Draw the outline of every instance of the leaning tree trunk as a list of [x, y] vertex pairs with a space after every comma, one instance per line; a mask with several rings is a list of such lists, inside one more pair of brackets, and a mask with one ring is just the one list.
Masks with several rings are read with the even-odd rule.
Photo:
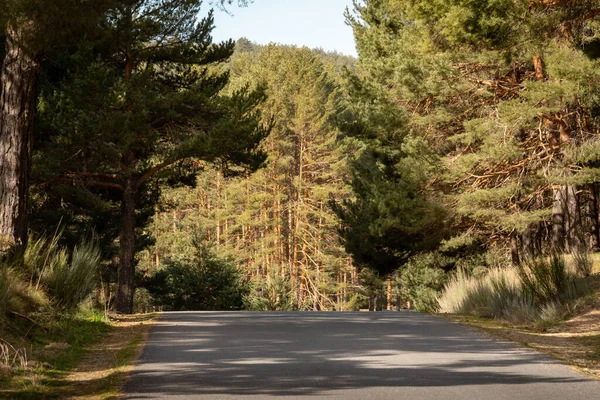
[[116, 300], [116, 312], [124, 314], [129, 314], [133, 313], [133, 300], [135, 288], [135, 264], [134, 260], [135, 252], [135, 212], [137, 191], [134, 179], [127, 179], [124, 186], [123, 198], [121, 207], [122, 219], [122, 224], [120, 238], [120, 250], [118, 274], [118, 284]]
[[38, 57], [30, 53], [24, 44], [33, 32], [34, 27], [33, 23], [24, 23], [19, 29], [10, 24], [6, 31], [6, 52], [0, 76], [1, 95], [0, 100], [0, 253], [4, 252], [13, 245], [26, 244], [27, 236], [27, 215], [29, 160], [29, 149], [33, 131], [38, 85], [41, 68]]

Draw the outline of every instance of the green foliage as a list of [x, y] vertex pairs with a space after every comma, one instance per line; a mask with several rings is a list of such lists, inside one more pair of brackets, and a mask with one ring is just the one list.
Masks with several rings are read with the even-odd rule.
[[399, 292], [403, 300], [410, 300], [416, 310], [426, 312], [435, 312], [438, 307], [437, 299], [440, 293], [443, 289], [447, 279], [447, 275], [442, 268], [444, 261], [439, 253], [427, 253], [411, 258], [400, 272], [399, 287]]
[[6, 325], [8, 317], [15, 313], [26, 315], [42, 311], [58, 314], [74, 314], [82, 303], [87, 299], [99, 283], [98, 274], [100, 263], [100, 251], [94, 240], [83, 241], [71, 252], [59, 244], [60, 235], [56, 235], [50, 239], [32, 237], [24, 251], [20, 254], [15, 254], [10, 258], [0, 259], [0, 326]]
[[250, 291], [244, 299], [245, 308], [254, 311], [285, 311], [298, 309], [294, 301], [294, 288], [291, 287], [289, 277], [278, 275], [275, 268], [270, 268], [269, 273], [266, 277], [261, 276], [257, 276], [253, 278], [250, 284]]
[[55, 256], [60, 260], [51, 267], [47, 268], [42, 278], [42, 283], [47, 287], [47, 291], [55, 306], [61, 311], [72, 312], [98, 287], [99, 277], [99, 270], [101, 258], [99, 249], [97, 245], [94, 241], [84, 241], [73, 249], [69, 263], [63, 263], [61, 259], [64, 257], [61, 251]]
[[586, 294], [589, 289], [584, 281], [578, 280], [576, 275], [567, 269], [565, 260], [563, 256], [554, 252], [550, 257], [531, 260], [521, 264], [518, 269], [519, 275], [524, 291], [527, 295], [532, 296], [536, 304], [543, 305], [553, 302], [567, 303]]
[[42, 141], [35, 155], [35, 175], [39, 182], [36, 210], [48, 217], [48, 210], [59, 204], [69, 226], [80, 229], [87, 223], [95, 223], [110, 251], [119, 246], [118, 288], [116, 305], [120, 312], [131, 312], [135, 270], [135, 252], [151, 243], [141, 230], [155, 210], [163, 188], [170, 186], [194, 185], [196, 176], [206, 164], [217, 164], [225, 174], [238, 175], [261, 167], [266, 157], [258, 145], [268, 132], [268, 124], [262, 124], [258, 106], [266, 99], [262, 85], [241, 85], [230, 91], [224, 91], [230, 75], [225, 66], [233, 52], [233, 40], [215, 44], [211, 35], [214, 20], [212, 10], [201, 19], [203, 1], [154, 0], [122, 1], [111, 2], [98, 25], [100, 29], [91, 31], [66, 55], [57, 55], [53, 69], [44, 82], [39, 110]]
[[155, 305], [171, 311], [198, 310], [238, 310], [242, 308], [244, 297], [249, 289], [242, 274], [231, 261], [217, 257], [214, 252], [211, 245], [199, 237], [194, 242], [196, 253], [192, 259], [185, 261], [174, 261], [166, 263], [165, 267], [155, 272], [152, 276], [145, 278], [142, 284], [149, 292], [153, 299]]
[[352, 269], [337, 233], [338, 220], [327, 204], [330, 198], [343, 199], [351, 197], [351, 190], [345, 180], [349, 173], [347, 162], [360, 151], [361, 145], [355, 140], [344, 136], [337, 127], [336, 120], [344, 112], [339, 75], [330, 54], [319, 54], [306, 48], [274, 45], [256, 46], [241, 38], [230, 64], [231, 80], [225, 91], [229, 93], [247, 85], [264, 87], [267, 98], [259, 107], [263, 123], [271, 125], [271, 130], [261, 147], [268, 155], [265, 168], [248, 175], [229, 177], [221, 167], [207, 168], [198, 176], [196, 188], [182, 187], [166, 190], [163, 195], [164, 205], [153, 221], [151, 228], [157, 242], [141, 261], [149, 269], [159, 268], [164, 259], [179, 260], [191, 251], [190, 232], [204, 226], [218, 254], [233, 258], [251, 280], [259, 297], [271, 290], [269, 266], [277, 266], [279, 275], [287, 276], [293, 289], [294, 306], [303, 309], [340, 309], [355, 290], [355, 283], [342, 280]]
[[[412, 191], [426, 202], [437, 200], [446, 207], [446, 223], [458, 237], [465, 233], [485, 240], [484, 245], [500, 242], [505, 245], [509, 235], [520, 235], [536, 226], [545, 233], [550, 231], [552, 184], [592, 184], [599, 177], [595, 160], [598, 124], [596, 108], [597, 100], [598, 59], [584, 49], [598, 37], [598, 23], [588, 12], [600, 5], [597, 0], [579, 2], [535, 2], [500, 0], [470, 1], [376, 0], [356, 3], [353, 12], [347, 12], [347, 21], [354, 31], [359, 55], [356, 72], [349, 80], [349, 89], [356, 104], [354, 121], [369, 122], [355, 127], [359, 134], [372, 140], [374, 149], [393, 148], [389, 143], [400, 143], [409, 135], [427, 143], [427, 149], [418, 153], [431, 162], [413, 166], [412, 171], [432, 171], [425, 185], [412, 185]], [[379, 218], [373, 210], [382, 202], [373, 194], [362, 208], [368, 216], [362, 221], [354, 217], [351, 224], [359, 226], [356, 236], [368, 230], [369, 220]], [[356, 239], [358, 253], [370, 255], [393, 253], [394, 244], [371, 242], [360, 249], [361, 239]], [[395, 197], [400, 204], [404, 195], [411, 192], [400, 186]], [[384, 187], [393, 179], [388, 178], [373, 186]], [[355, 188], [359, 200], [365, 195]], [[405, 209], [394, 215], [409, 214]], [[376, 193], [372, 186], [367, 191]]]

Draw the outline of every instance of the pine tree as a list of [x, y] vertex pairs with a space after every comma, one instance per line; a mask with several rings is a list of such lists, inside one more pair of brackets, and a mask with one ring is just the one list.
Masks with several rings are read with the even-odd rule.
[[161, 183], [173, 183], [195, 173], [199, 165], [196, 160], [218, 163], [226, 169], [241, 167], [256, 168], [263, 162], [263, 154], [256, 149], [265, 132], [258, 124], [259, 114], [253, 111], [263, 98], [260, 90], [252, 91], [242, 88], [229, 96], [219, 94], [228, 80], [228, 74], [217, 66], [227, 61], [233, 50], [232, 41], [214, 45], [210, 34], [213, 24], [212, 13], [198, 22], [201, 1], [155, 0], [122, 0], [110, 9], [102, 26], [102, 35], [80, 47], [80, 51], [72, 60], [72, 71], [55, 90], [44, 98], [44, 114], [52, 139], [42, 151], [48, 167], [52, 164], [61, 173], [51, 178], [52, 182], [89, 188], [91, 192], [114, 198], [120, 205], [119, 266], [116, 304], [117, 312], [132, 313], [134, 289], [137, 211], [140, 204], [149, 200]]
[[77, 36], [97, 22], [107, 1], [86, 2], [79, 0], [62, 0], [50, 2], [37, 0], [5, 0], [0, 5], [0, 26], [3, 33], [1, 42], [5, 48], [1, 53], [2, 67], [0, 75], [0, 87], [2, 91], [0, 100], [0, 253], [17, 244], [25, 244], [27, 239], [27, 209], [29, 182], [30, 158], [29, 149], [32, 139], [42, 64], [48, 51], [54, 48], [63, 46], [67, 40]]
[[597, 63], [584, 53], [594, 42], [598, 2], [533, 2], [519, 1], [437, 2], [433, 8], [429, 2], [379, 0], [356, 6], [356, 16], [348, 15], [355, 32], [362, 65], [367, 77], [364, 90], [378, 100], [377, 104], [389, 104], [396, 114], [407, 113], [407, 129], [426, 142], [442, 158], [443, 178], [430, 181], [440, 190], [449, 194], [447, 206], [456, 210], [455, 227], [462, 235], [467, 230], [472, 238], [484, 237], [487, 244], [512, 242], [514, 261], [540, 250], [542, 240], [551, 229], [550, 218], [554, 202], [554, 243], [562, 247], [565, 239], [568, 248], [577, 248], [582, 240], [579, 195], [575, 185], [594, 185], [594, 163], [578, 161], [583, 149], [593, 152], [596, 128], [591, 111], [595, 102], [595, 89], [588, 83], [597, 80]]
[[[189, 242], [181, 240], [182, 233], [201, 227], [207, 230], [219, 253], [232, 256], [247, 272], [249, 279], [262, 282], [281, 279], [289, 281], [290, 295], [296, 307], [303, 309], [343, 309], [351, 297], [350, 283], [355, 275], [348, 255], [344, 252], [336, 232], [337, 220], [327, 205], [330, 198], [346, 198], [351, 191], [344, 181], [348, 173], [347, 162], [360, 148], [357, 142], [344, 137], [336, 128], [336, 118], [343, 110], [340, 102], [341, 96], [334, 63], [328, 64], [327, 55], [316, 55], [313, 51], [282, 46], [255, 47], [242, 41], [243, 48], [239, 49], [231, 64], [232, 81], [228, 90], [244, 87], [249, 81], [252, 85], [265, 84], [267, 99], [260, 107], [264, 120], [272, 125], [271, 133], [262, 147], [268, 153], [267, 166], [253, 175], [228, 180], [217, 170], [208, 170], [201, 175], [196, 189], [178, 189], [165, 194], [175, 204], [172, 209], [156, 216], [154, 224], [160, 260], [176, 259], [188, 251]], [[267, 286], [257, 285], [264, 291]]]

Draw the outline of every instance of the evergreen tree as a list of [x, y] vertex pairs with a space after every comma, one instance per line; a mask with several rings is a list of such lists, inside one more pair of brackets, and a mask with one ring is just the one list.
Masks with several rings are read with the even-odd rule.
[[[457, 211], [454, 226], [462, 236], [466, 231], [473, 240], [483, 237], [488, 245], [511, 241], [514, 261], [540, 250], [542, 239], [548, 236], [551, 229], [550, 217], [554, 210], [554, 242], [561, 247], [566, 236], [568, 248], [578, 248], [582, 236], [579, 195], [575, 185], [594, 185], [595, 169], [589, 155], [594, 152], [596, 127], [592, 112], [597, 90], [589, 83], [597, 79], [596, 62], [584, 54], [594, 46], [598, 3], [594, 1], [576, 2], [479, 1], [473, 2], [440, 1], [433, 7], [429, 2], [414, 0], [404, 1], [378, 0], [356, 5], [355, 14], [347, 16], [355, 32], [365, 84], [361, 87], [380, 108], [389, 105], [388, 115], [408, 115], [404, 120], [407, 129], [441, 157], [443, 169], [430, 181], [437, 189], [448, 194], [447, 207]], [[399, 126], [394, 118], [384, 117], [391, 126]], [[592, 216], [589, 223], [598, 227]]]
[[[179, 189], [165, 193], [165, 199], [174, 206], [156, 217], [153, 226], [157, 241], [154, 253], [148, 255], [148, 268], [158, 267], [169, 259], [177, 259], [188, 251], [190, 245], [186, 233], [200, 226], [205, 227], [219, 252], [233, 257], [245, 268], [250, 279], [261, 282], [287, 280], [296, 306], [302, 309], [343, 309], [351, 298], [351, 283], [356, 276], [348, 255], [344, 252], [336, 232], [337, 220], [328, 206], [329, 199], [349, 197], [350, 187], [343, 181], [348, 174], [347, 161], [361, 148], [356, 141], [345, 137], [336, 129], [336, 118], [343, 111], [334, 61], [327, 63], [327, 55], [315, 55], [311, 50], [272, 45], [257, 48], [247, 42], [231, 62], [232, 79], [229, 91], [244, 86], [249, 82], [253, 85], [265, 84], [268, 99], [260, 107], [264, 120], [272, 125], [271, 135], [264, 141], [263, 148], [268, 154], [267, 167], [244, 178], [227, 179], [217, 170], [207, 170], [199, 178], [197, 189]], [[258, 285], [263, 293], [271, 286]]]
[[15, 244], [25, 244], [27, 237], [27, 205], [28, 199], [30, 159], [29, 149], [32, 139], [42, 63], [49, 50], [63, 46], [65, 42], [79, 35], [97, 22], [108, 1], [101, 0], [91, 3], [80, 0], [61, 0], [50, 2], [38, 0], [5, 0], [0, 3], [0, 25], [3, 49], [0, 53], [2, 64], [0, 75], [0, 87], [2, 91], [0, 98], [0, 251], [3, 252]]
[[[412, 68], [408, 64], [419, 63], [426, 64], [433, 59], [395, 59], [396, 64], [385, 58], [393, 49], [410, 48], [413, 44], [390, 35], [399, 28], [394, 26], [396, 14], [391, 2], [373, 1], [364, 6], [356, 6], [362, 20], [348, 15], [348, 21], [354, 27], [359, 57], [356, 72], [349, 74], [348, 79], [350, 114], [342, 123], [342, 128], [347, 134], [355, 136], [367, 145], [367, 150], [353, 163], [352, 186], [355, 197], [342, 202], [336, 201], [331, 204], [342, 221], [340, 232], [345, 242], [346, 250], [351, 253], [358, 266], [370, 268], [389, 279], [387, 286], [391, 288], [390, 274], [405, 264], [409, 258], [421, 251], [434, 248], [443, 236], [443, 211], [436, 194], [428, 185], [436, 177], [440, 170], [438, 157], [428, 146], [427, 142], [412, 125], [412, 117], [404, 105], [409, 99], [408, 86], [422, 83], [417, 79], [411, 82], [403, 68]], [[391, 307], [391, 289], [388, 292], [388, 307]], [[395, 38], [391, 44], [389, 38]]]
[[48, 172], [53, 164], [60, 173], [46, 178], [50, 182], [88, 188], [89, 193], [108, 196], [120, 204], [119, 267], [116, 306], [118, 312], [131, 313], [134, 289], [136, 238], [136, 220], [140, 204], [151, 201], [161, 183], [182, 181], [199, 168], [198, 160], [216, 163], [231, 171], [237, 166], [255, 168], [263, 162], [263, 154], [256, 149], [265, 132], [258, 124], [259, 114], [253, 110], [264, 98], [260, 90], [253, 91], [243, 88], [226, 97], [219, 93], [228, 80], [228, 74], [217, 67], [228, 60], [234, 50], [232, 41], [213, 45], [210, 33], [213, 26], [212, 13], [198, 21], [201, 1], [155, 0], [122, 0], [109, 10], [102, 25], [102, 35], [82, 46], [72, 61], [71, 73], [57, 87], [43, 99], [43, 118], [52, 138], [42, 150]]

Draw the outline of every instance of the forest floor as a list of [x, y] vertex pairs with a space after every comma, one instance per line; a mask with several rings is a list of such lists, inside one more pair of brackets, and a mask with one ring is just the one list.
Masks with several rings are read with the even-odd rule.
[[576, 316], [550, 327], [537, 325], [517, 326], [499, 321], [464, 315], [443, 315], [449, 320], [481, 329], [497, 337], [519, 343], [551, 356], [575, 367], [581, 371], [595, 378], [600, 380], [600, 274], [595, 274], [592, 278], [593, 289], [592, 294], [575, 314]]

